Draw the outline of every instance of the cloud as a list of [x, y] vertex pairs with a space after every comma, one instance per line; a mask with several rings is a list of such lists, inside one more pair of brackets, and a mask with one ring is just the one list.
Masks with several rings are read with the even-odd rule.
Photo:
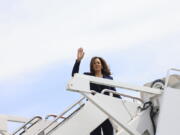
[[0, 79], [10, 78], [17, 75], [30, 71], [39, 69], [47, 64], [75, 57], [76, 49], [81, 46], [87, 50], [87, 54], [97, 53], [99, 51], [112, 51], [117, 50], [121, 51], [128, 48], [137, 47], [143, 42], [166, 38], [168, 36], [180, 31], [180, 18], [178, 14], [180, 10], [178, 6], [177, 6], [179, 2], [174, 0], [170, 4], [166, 1], [146, 1], [141, 0], [137, 1], [126, 1], [122, 2], [115, 0], [111, 1], [107, 0], [103, 1], [74, 1], [70, 0], [66, 1], [62, 1], [54, 0], [50, 1], [46, 0], [18, 1], [11, 1], [9, 0], [0, 4], [2, 8], [0, 11], [1, 16], [2, 14], [1, 30], [0, 34], [2, 38], [0, 41], [0, 61], [1, 65], [0, 72]]

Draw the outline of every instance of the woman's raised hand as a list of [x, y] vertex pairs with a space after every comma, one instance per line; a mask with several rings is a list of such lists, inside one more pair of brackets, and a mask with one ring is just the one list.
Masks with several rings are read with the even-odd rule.
[[81, 61], [83, 59], [84, 55], [84, 53], [83, 48], [79, 48], [77, 52], [77, 61]]

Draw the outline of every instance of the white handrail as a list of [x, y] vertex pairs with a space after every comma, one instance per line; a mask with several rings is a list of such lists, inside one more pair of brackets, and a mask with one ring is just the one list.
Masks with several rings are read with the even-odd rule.
[[107, 92], [115, 94], [126, 97], [140, 101], [143, 105], [144, 103], [144, 101], [142, 99], [132, 96], [121, 93], [119, 93], [119, 92], [107, 89], [104, 89], [101, 93], [105, 94], [103, 93]]
[[[32, 126], [37, 123], [38, 121], [42, 120], [42, 117], [38, 116], [33, 117], [32, 119], [27, 122], [27, 123], [25, 123], [23, 126], [20, 127], [18, 130], [15, 131], [15, 132], [14, 131], [12, 135], [14, 135], [19, 132], [21, 129], [24, 129], [24, 131], [21, 132], [24, 132], [26, 129], [30, 128]], [[28, 124], [31, 124], [30, 127], [26, 127]], [[34, 121], [35, 119], [36, 121]], [[37, 120], [36, 120], [37, 119]], [[33, 121], [34, 121], [34, 122]]]
[[[68, 112], [74, 107], [78, 104], [82, 102], [83, 99], [84, 101], [85, 97], [83, 97], [74, 104], [69, 107], [63, 112], [58, 116], [56, 117], [54, 121], [53, 121], [45, 127], [44, 128], [40, 130], [38, 134], [40, 134], [40, 133], [45, 131], [46, 130], [52, 125], [56, 122], [61, 118], [65, 116], [64, 115]], [[52, 131], [54, 129], [53, 127]], [[51, 132], [51, 131], [52, 130], [48, 131]], [[48, 133], [47, 132], [47, 134], [48, 134]]]
[[113, 80], [102, 78], [86, 75], [78, 74], [76, 73], [70, 82], [69, 82], [67, 86], [67, 90], [79, 92], [82, 92], [89, 91], [87, 87], [87, 90], [83, 88], [80, 87], [82, 86], [77, 85], [78, 83], [76, 82], [81, 81], [86, 81], [86, 83], [93, 83], [97, 84], [104, 85], [117, 88], [121, 88], [135, 91], [140, 92], [145, 92], [153, 94], [157, 94], [158, 95], [162, 93], [162, 91], [158, 89], [146, 87], [144, 86], [136, 86], [130, 85]]

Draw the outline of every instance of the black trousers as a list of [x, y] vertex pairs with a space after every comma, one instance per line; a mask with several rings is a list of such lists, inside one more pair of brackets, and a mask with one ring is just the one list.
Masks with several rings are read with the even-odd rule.
[[101, 135], [101, 128], [103, 132], [103, 135], [113, 135], [113, 128], [111, 122], [110, 123], [109, 119], [108, 119], [103, 122], [103, 123], [90, 133], [90, 135]]

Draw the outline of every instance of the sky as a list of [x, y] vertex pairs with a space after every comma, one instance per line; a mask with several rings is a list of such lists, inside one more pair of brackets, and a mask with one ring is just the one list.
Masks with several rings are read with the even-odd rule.
[[85, 56], [81, 63], [80, 74], [89, 70], [89, 62], [92, 56], [100, 56], [105, 58], [111, 69], [114, 80], [140, 86], [150, 81], [164, 77], [168, 69], [172, 67], [180, 69], [179, 56], [180, 44], [180, 2], [177, 0], [153, 0], [149, 1], [141, 0], [128, 0], [124, 1], [114, 0], [92, 0], [90, 1], [84, 0], [6, 0], [6, 1], [0, 0], [0, 90], [1, 94], [0, 103], [0, 114], [16, 115], [30, 118], [36, 115], [45, 116], [52, 113], [59, 114], [76, 100], [82, 96], [77, 93], [66, 91], [67, 82], [71, 79], [71, 71], [76, 58], [76, 52], [79, 47], [83, 47], [85, 52]]

